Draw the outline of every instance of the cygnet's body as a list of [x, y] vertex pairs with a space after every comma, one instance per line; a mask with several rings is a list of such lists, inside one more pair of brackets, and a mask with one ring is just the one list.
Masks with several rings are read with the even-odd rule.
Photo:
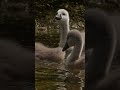
[[73, 49], [71, 53], [67, 58], [65, 63], [66, 63], [67, 66], [74, 68], [79, 68], [83, 69], [84, 67], [85, 56], [83, 54], [82, 58], [81, 55], [83, 50], [84, 44], [84, 39], [82, 37], [80, 32], [76, 30], [71, 30], [68, 34], [66, 43], [63, 49], [64, 52], [67, 48], [74, 46], [73, 47]]
[[39, 48], [35, 50], [35, 59], [37, 60], [41, 59], [39, 60], [51, 60], [57, 62], [61, 62], [64, 58], [65, 53], [62, 52], [62, 48], [61, 47], [51, 48], [46, 47], [40, 43], [35, 43], [35, 48]]
[[69, 16], [68, 12], [64, 9], [59, 9], [57, 12], [57, 13], [56, 17], [55, 17], [58, 22], [58, 23], [60, 27], [60, 31], [59, 29], [60, 35], [60, 39], [59, 46], [55, 48], [49, 48], [40, 43], [37, 43], [36, 41], [35, 46], [35, 57], [38, 61], [38, 59], [41, 60], [46, 59], [47, 60], [58, 61], [56, 62], [60, 61], [60, 63], [63, 59], [64, 61], [65, 53], [66, 52], [62, 52], [62, 49], [65, 43], [67, 35], [69, 31]]

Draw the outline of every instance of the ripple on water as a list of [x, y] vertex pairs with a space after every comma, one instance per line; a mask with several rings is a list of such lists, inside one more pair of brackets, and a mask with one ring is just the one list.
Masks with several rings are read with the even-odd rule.
[[65, 68], [64, 64], [60, 64], [53, 62], [49, 62], [42, 60], [44, 61], [37, 61], [35, 64], [35, 76], [36, 86], [36, 90], [82, 90], [82, 89], [84, 86], [84, 70], [80, 71], [79, 69], [80, 73], [77, 74], [69, 71]]

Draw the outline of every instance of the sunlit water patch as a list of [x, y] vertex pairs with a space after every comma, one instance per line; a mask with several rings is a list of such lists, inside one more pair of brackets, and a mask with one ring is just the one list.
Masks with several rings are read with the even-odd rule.
[[[36, 90], [82, 90], [84, 86], [84, 70], [79, 70], [79, 73], [75, 74], [77, 73], [70, 72], [70, 71], [66, 69], [64, 64], [60, 64], [52, 62], [42, 61], [37, 61], [35, 67], [36, 65], [35, 70], [36, 68], [35, 76], [36, 86]], [[78, 71], [77, 69], [76, 71]]]

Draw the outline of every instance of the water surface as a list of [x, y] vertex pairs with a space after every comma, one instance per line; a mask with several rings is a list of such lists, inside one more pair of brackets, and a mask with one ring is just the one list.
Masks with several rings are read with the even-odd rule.
[[[66, 69], [66, 68], [64, 64], [60, 64], [52, 62], [43, 61], [39, 61], [37, 62], [36, 60], [36, 65], [35, 70], [36, 68], [35, 76], [36, 86], [36, 90], [82, 90], [84, 86], [84, 70], [74, 70], [74, 72], [72, 72]], [[75, 73], [77, 72], [79, 71], [79, 73]]]

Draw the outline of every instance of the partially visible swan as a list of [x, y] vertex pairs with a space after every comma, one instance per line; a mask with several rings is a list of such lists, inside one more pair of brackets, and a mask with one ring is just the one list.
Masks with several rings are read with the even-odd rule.
[[65, 52], [62, 52], [62, 49], [65, 43], [67, 35], [69, 31], [69, 13], [64, 9], [59, 9], [57, 12], [57, 13], [56, 17], [55, 17], [58, 22], [58, 23], [60, 27], [60, 31], [59, 29], [60, 35], [60, 39], [59, 46], [55, 48], [49, 48], [40, 43], [36, 42], [35, 45], [35, 58], [38, 60], [42, 60], [43, 59], [55, 61], [60, 62], [58, 61], [62, 62], [60, 61], [64, 60], [65, 54]]
[[85, 36], [85, 33], [82, 33], [82, 36], [80, 32], [81, 31], [76, 30], [72, 30], [68, 33], [66, 43], [64, 47], [63, 46], [63, 51], [64, 51], [70, 47], [74, 46], [73, 47], [73, 49], [71, 53], [67, 58], [65, 64], [69, 67], [75, 68], [79, 68], [83, 69], [84, 67], [85, 60], [85, 56], [82, 55], [82, 53], [85, 42], [84, 39], [85, 41], [85, 37], [83, 39], [83, 34]]
[[[87, 59], [88, 59], [86, 64], [85, 73], [86, 77], [85, 78], [86, 81], [85, 82], [86, 90], [120, 90], [120, 62], [119, 64], [120, 56], [120, 37], [119, 39], [120, 33], [120, 16], [115, 17], [111, 16], [110, 18], [108, 14], [103, 11], [99, 9], [88, 9], [85, 14], [85, 18], [86, 36], [86, 50], [93, 49], [90, 55]], [[114, 68], [112, 68], [115, 61], [117, 61], [117, 63]]]
[[27, 81], [35, 83], [34, 82], [34, 72], [33, 74], [34, 70], [34, 50], [33, 52], [30, 50], [24, 48], [15, 42], [10, 40], [2, 39], [0, 41], [0, 79], [1, 85], [5, 83], [6, 86], [8, 82], [9, 83], [12, 82], [10, 83], [17, 81], [15, 82], [22, 81], [20, 82], [24, 81]]

